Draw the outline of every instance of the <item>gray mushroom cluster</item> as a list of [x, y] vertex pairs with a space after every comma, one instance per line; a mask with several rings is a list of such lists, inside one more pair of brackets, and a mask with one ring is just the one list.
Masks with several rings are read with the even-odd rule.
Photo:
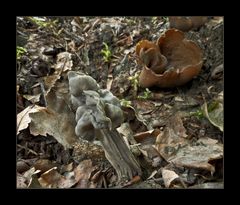
[[105, 156], [117, 172], [119, 182], [132, 179], [135, 175], [141, 176], [142, 172], [140, 166], [128, 148], [123, 139], [117, 131], [116, 128], [120, 126], [123, 121], [123, 113], [120, 106], [120, 101], [109, 91], [105, 89], [101, 89], [95, 80], [90, 76], [72, 71], [69, 71], [68, 75], [70, 95], [73, 108], [76, 114], [75, 118], [77, 123], [75, 130], [76, 135], [86, 140], [91, 141], [97, 137], [100, 141], [105, 152]]
[[90, 141], [94, 140], [95, 136], [95, 131], [99, 129], [107, 129], [111, 130], [116, 128], [120, 126], [123, 121], [123, 113], [120, 107], [120, 102], [118, 98], [114, 96], [111, 92], [105, 89], [100, 89], [96, 81], [90, 76], [72, 71], [68, 72], [69, 86], [73, 108], [76, 112], [76, 120], [77, 124], [75, 130], [76, 135], [86, 140]]

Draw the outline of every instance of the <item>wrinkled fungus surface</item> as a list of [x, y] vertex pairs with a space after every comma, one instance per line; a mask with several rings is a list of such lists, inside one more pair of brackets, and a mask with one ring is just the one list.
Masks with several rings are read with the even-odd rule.
[[71, 71], [68, 74], [71, 99], [73, 107], [76, 111], [76, 120], [77, 124], [75, 130], [76, 135], [86, 140], [91, 141], [95, 138], [95, 129], [101, 129], [106, 128], [111, 130], [121, 125], [123, 118], [123, 113], [120, 107], [120, 101], [109, 91], [104, 89], [100, 89], [96, 81], [91, 77], [84, 74], [79, 74], [75, 72]]

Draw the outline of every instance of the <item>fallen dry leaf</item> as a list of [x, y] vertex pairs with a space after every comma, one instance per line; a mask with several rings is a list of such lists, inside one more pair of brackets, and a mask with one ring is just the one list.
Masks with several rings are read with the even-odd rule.
[[117, 128], [117, 131], [125, 137], [130, 143], [131, 144], [135, 144], [137, 143], [133, 136], [133, 131], [132, 131], [128, 122], [124, 122], [126, 123], [122, 123], [120, 127]]
[[175, 155], [176, 150], [181, 146], [182, 146], [188, 143], [187, 142], [186, 137], [187, 137], [185, 127], [184, 129], [183, 124], [181, 118], [179, 114], [176, 114], [174, 117], [170, 118], [164, 131], [160, 133], [157, 137], [156, 142], [156, 147], [159, 152], [164, 159], [167, 160], [168, 160], [170, 156]]
[[27, 179], [25, 177], [18, 173], [17, 174], [17, 188], [27, 188], [27, 181], [26, 183]]
[[53, 168], [49, 170], [42, 174], [40, 178], [39, 179], [40, 184], [44, 187], [47, 188], [70, 188], [74, 186], [77, 182], [77, 181], [74, 176], [73, 172], [66, 174], [66, 176], [61, 175], [57, 170], [57, 167], [53, 167]]
[[77, 187], [78, 188], [88, 188], [88, 185], [91, 174], [93, 170], [95, 170], [96, 167], [94, 166], [92, 166], [92, 161], [90, 160], [85, 160], [81, 162], [74, 170], [75, 176], [75, 180], [78, 182]]
[[35, 177], [33, 176], [37, 174], [41, 171], [40, 170], [36, 170], [33, 166], [32, 168], [25, 172], [24, 171], [23, 177], [26, 179], [25, 184], [26, 182], [28, 189], [29, 187], [30, 186], [31, 186], [33, 178]]
[[32, 188], [30, 189], [35, 188], [42, 188], [42, 187], [38, 180], [38, 176], [35, 174], [33, 175], [32, 175], [31, 179], [28, 185], [28, 188]]
[[26, 171], [29, 170], [30, 167], [29, 166], [25, 161], [21, 160], [20, 159], [17, 163], [17, 172], [21, 173]]
[[143, 132], [138, 133], [134, 135], [134, 139], [139, 143], [143, 143], [145, 141], [149, 138], [153, 138], [155, 142], [156, 137], [160, 134], [160, 131], [156, 129], [153, 130], [151, 130]]
[[59, 53], [57, 56], [57, 63], [55, 67], [56, 70], [62, 70], [62, 72], [64, 72], [68, 70], [71, 70], [73, 65], [73, 63], [71, 59], [72, 54], [67, 52], [61, 52], [63, 53]]
[[39, 183], [40, 183], [42, 187], [49, 188], [58, 188], [58, 184], [60, 180], [60, 179], [65, 178], [61, 175], [60, 175], [56, 169], [58, 168], [56, 167], [54, 167], [52, 168], [44, 173], [43, 173], [39, 179]]
[[179, 178], [179, 176], [173, 171], [165, 169], [162, 170], [162, 175], [164, 182], [165, 186], [168, 188], [170, 187], [172, 183], [175, 179]]
[[223, 158], [223, 145], [219, 143], [216, 142], [218, 141], [213, 142], [213, 140], [212, 140], [208, 138], [204, 139], [199, 139], [196, 143], [195, 145], [190, 145], [180, 148], [174, 156], [170, 158], [168, 158], [168, 161], [173, 163], [177, 165], [177, 166], [181, 166], [189, 168], [194, 168], [203, 169], [209, 171], [210, 171], [212, 175], [215, 171], [215, 167], [209, 163], [207, 162], [214, 160]]
[[54, 87], [58, 79], [60, 79], [61, 76], [60, 75], [61, 73], [57, 71], [58, 72], [54, 72], [57, 73], [49, 76], [43, 77], [43, 79], [45, 90], [45, 95], [46, 95], [51, 91], [52, 87]]
[[[204, 114], [209, 121], [216, 127], [220, 129], [219, 130], [223, 132], [223, 108], [222, 99], [220, 100], [211, 102], [211, 104], [215, 104], [214, 108], [211, 110], [208, 109], [208, 106], [206, 102], [205, 102], [203, 106], [203, 110]], [[223, 95], [221, 91], [218, 98], [222, 98]]]
[[40, 170], [41, 172], [39, 173], [43, 173], [49, 170], [54, 167], [56, 167], [56, 164], [47, 159], [39, 159], [38, 162], [37, 160], [33, 166], [36, 170]]
[[164, 132], [160, 133], [157, 138], [155, 146], [160, 154], [167, 162], [176, 164], [178, 166], [182, 167], [203, 169], [209, 171], [213, 174], [215, 171], [215, 167], [209, 163], [207, 163], [211, 160], [220, 159], [223, 157], [223, 145], [219, 143], [215, 140], [208, 138], [201, 138], [196, 142], [192, 142], [186, 139], [185, 129], [182, 124], [180, 116], [176, 115], [175, 117], [170, 119]]
[[44, 109], [43, 109], [38, 112], [30, 114], [31, 120], [30, 131], [34, 136], [39, 135], [47, 136], [47, 134], [52, 136], [60, 143], [66, 148], [71, 147], [73, 143], [77, 140], [75, 133], [75, 118], [73, 113], [66, 102], [65, 98], [56, 91], [51, 90], [46, 97], [48, 106]]
[[35, 95], [23, 95], [23, 97], [34, 104], [35, 103], [39, 102], [41, 94], [42, 93]]
[[61, 171], [62, 173], [67, 172], [69, 172], [73, 170], [73, 162], [69, 163], [71, 164], [63, 165], [63, 168], [62, 166]]
[[31, 123], [31, 118], [29, 116], [30, 113], [35, 113], [45, 109], [44, 107], [41, 107], [37, 105], [30, 105], [17, 115], [17, 133], [18, 135], [20, 131], [26, 129], [29, 125], [30, 121]]

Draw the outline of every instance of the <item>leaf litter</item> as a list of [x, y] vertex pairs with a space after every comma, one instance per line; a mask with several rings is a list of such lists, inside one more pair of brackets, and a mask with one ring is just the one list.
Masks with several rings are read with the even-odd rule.
[[[223, 23], [221, 18], [209, 17], [209, 22], [197, 30], [186, 31], [186, 37], [194, 41], [203, 49], [204, 60], [204, 66], [200, 75], [184, 86], [171, 89], [163, 89], [153, 88], [149, 89], [150, 95], [144, 95], [145, 90], [129, 81], [129, 77], [137, 75], [141, 70], [134, 52], [137, 42], [143, 39], [154, 41], [169, 28], [168, 17], [74, 17], [46, 17], [29, 21], [29, 17], [17, 17], [17, 44], [21, 43], [27, 51], [18, 61], [17, 88], [17, 104], [18, 108], [17, 119], [17, 159], [18, 164], [17, 173], [17, 188], [102, 188], [117, 187], [116, 174], [110, 166], [100, 145], [96, 141], [92, 144], [76, 138], [74, 131], [75, 121], [68, 95], [68, 85], [66, 75], [69, 70], [76, 70], [89, 74], [99, 83], [101, 87], [109, 90], [123, 101], [130, 102], [130, 106], [123, 106], [126, 124], [120, 132], [136, 158], [142, 165], [145, 175], [142, 179], [134, 178], [120, 188], [212, 188], [223, 187], [222, 163], [223, 157], [223, 79], [223, 51]], [[107, 44], [111, 52], [111, 62], [105, 62], [101, 53], [103, 42]], [[22, 34], [26, 40], [22, 43]], [[37, 29], [40, 23], [42, 29]]]

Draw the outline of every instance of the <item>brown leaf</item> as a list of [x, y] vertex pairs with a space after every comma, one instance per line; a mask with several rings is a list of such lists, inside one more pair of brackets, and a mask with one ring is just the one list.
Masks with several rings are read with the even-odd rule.
[[33, 166], [32, 168], [27, 171], [23, 174], [23, 176], [26, 180], [27, 187], [29, 187], [31, 185], [33, 177], [35, 177], [33, 176], [37, 174], [41, 171], [35, 169]]
[[47, 188], [70, 188], [76, 184], [77, 182], [77, 181], [74, 176], [74, 173], [72, 172], [70, 172], [64, 176], [62, 175], [58, 172], [56, 167], [53, 167], [53, 168], [49, 170], [42, 174], [40, 178], [39, 179], [40, 184], [44, 187]]
[[211, 160], [221, 159], [223, 156], [223, 145], [219, 143], [215, 142], [215, 144], [211, 139], [207, 138], [205, 139], [207, 140], [200, 139], [197, 141], [195, 145], [190, 145], [180, 148], [176, 154], [176, 155], [169, 159], [168, 160], [168, 161], [176, 164], [176, 165], [185, 167], [190, 168], [194, 168], [203, 169], [209, 171], [212, 175], [215, 171], [215, 167], [208, 162]]
[[80, 188], [88, 188], [89, 184], [89, 181], [92, 171], [96, 168], [92, 166], [92, 161], [90, 160], [85, 160], [81, 162], [74, 170], [75, 176], [75, 180], [78, 182], [77, 187]]
[[220, 102], [211, 102], [213, 103], [217, 103], [217, 106], [213, 109], [209, 111], [208, 108], [208, 106], [206, 102], [203, 105], [203, 112], [206, 117], [210, 122], [212, 124], [216, 127], [221, 131], [223, 132], [223, 104]]
[[42, 171], [39, 173], [43, 173], [49, 170], [54, 167], [56, 167], [56, 164], [47, 159], [40, 159], [37, 161], [36, 162], [33, 167], [37, 170], [38, 170]]
[[44, 173], [43, 173], [39, 179], [39, 183], [40, 183], [42, 187], [49, 188], [58, 188], [58, 184], [61, 179], [64, 179], [64, 177], [58, 173], [56, 169], [58, 168], [56, 167], [54, 167], [52, 168]]
[[68, 70], [71, 70], [73, 65], [73, 63], [71, 59], [72, 54], [67, 52], [61, 52], [63, 53], [59, 53], [57, 56], [57, 63], [55, 67], [56, 70], [62, 70], [62, 72], [64, 72]]
[[30, 113], [36, 113], [40, 111], [46, 109], [43, 107], [41, 107], [37, 105], [30, 105], [17, 115], [17, 133], [18, 135], [20, 131], [26, 129], [31, 121], [31, 118], [29, 116]]
[[17, 174], [17, 188], [27, 188], [27, 181], [25, 177], [18, 173]]
[[71, 164], [63, 165], [63, 167], [61, 169], [61, 173], [68, 172], [72, 171], [73, 169], [73, 162], [69, 163]]
[[176, 164], [178, 166], [182, 167], [203, 169], [209, 171], [213, 174], [215, 170], [214, 166], [207, 162], [211, 160], [220, 159], [223, 157], [223, 145], [219, 143], [215, 140], [207, 138], [200, 138], [197, 142], [193, 143], [186, 139], [185, 129], [182, 125], [181, 117], [177, 115], [168, 122], [168, 123], [163, 133], [158, 136], [156, 142], [156, 147], [160, 154], [167, 162]]
[[23, 95], [24, 98], [33, 103], [35, 103], [39, 102], [41, 94], [42, 93], [35, 95]]
[[134, 139], [139, 143], [141, 143], [147, 139], [145, 138], [152, 138], [156, 139], [156, 138], [160, 133], [160, 131], [156, 129], [155, 130], [151, 130], [143, 132], [138, 133], [134, 135]]
[[175, 179], [179, 178], [179, 176], [173, 171], [165, 169], [162, 170], [162, 175], [164, 182], [165, 186], [168, 188], [170, 187], [172, 183]]
[[31, 134], [35, 135], [40, 135], [47, 136], [47, 134], [52, 136], [60, 143], [66, 148], [71, 147], [73, 143], [77, 140], [75, 133], [75, 118], [73, 113], [70, 109], [64, 97], [67, 94], [59, 94], [56, 90], [54, 91], [51, 90], [46, 97], [48, 106], [44, 109], [39, 112], [30, 114], [31, 119], [30, 130]]
[[21, 160], [17, 162], [17, 172], [21, 173], [26, 171], [30, 168], [28, 164], [25, 162]]
[[175, 155], [176, 150], [181, 146], [182, 146], [188, 143], [187, 142], [186, 137], [187, 137], [185, 127], [184, 129], [183, 124], [181, 118], [179, 114], [176, 114], [174, 117], [170, 118], [168, 122], [166, 127], [163, 132], [159, 134], [156, 140], [156, 145], [157, 149], [161, 155], [162, 156], [163, 156], [165, 160], [167, 160], [173, 155]]

